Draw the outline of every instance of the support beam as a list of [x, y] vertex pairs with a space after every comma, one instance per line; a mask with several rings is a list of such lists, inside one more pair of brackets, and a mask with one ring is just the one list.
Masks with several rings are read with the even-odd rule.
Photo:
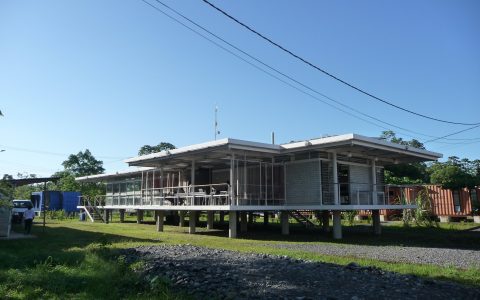
[[179, 227], [184, 227], [185, 219], [185, 211], [179, 211]]
[[380, 235], [381, 233], [380, 213], [380, 211], [378, 210], [372, 210], [372, 222], [374, 235]]
[[281, 225], [282, 231], [282, 235], [289, 235], [289, 216], [287, 211], [281, 211], [280, 213]]
[[240, 214], [241, 219], [240, 222], [240, 232], [244, 233], [247, 232], [247, 212], [243, 211]]
[[142, 210], [137, 210], [137, 224], [141, 224], [143, 220], [144, 215], [144, 211]]
[[163, 232], [164, 228], [164, 218], [165, 212], [162, 210], [158, 210], [160, 211], [155, 211], [156, 223], [156, 228], [157, 232]]
[[207, 230], [212, 230], [213, 228], [214, 215], [214, 211], [208, 211], [207, 214]]
[[321, 216], [322, 226], [322, 230], [325, 232], [330, 232], [330, 227], [329, 223], [330, 217], [330, 212], [326, 210], [324, 210], [323, 212], [322, 210]]
[[263, 216], [264, 214], [264, 225], [268, 225], [269, 221], [269, 213], [268, 211], [264, 211]]
[[196, 230], [196, 220], [197, 212], [195, 211], [190, 211], [189, 214], [189, 234], [194, 234]]
[[332, 167], [333, 189], [334, 199], [334, 204], [336, 205], [340, 205], [340, 199], [339, 190], [340, 190], [338, 178], [338, 172], [337, 159], [337, 155], [334, 151], [332, 154], [332, 161], [331, 159]]
[[229, 238], [236, 238], [237, 236], [237, 212], [235, 211], [230, 211], [229, 214]]
[[125, 219], [125, 209], [120, 209], [119, 211], [120, 219], [120, 223], [124, 223]]
[[376, 173], [376, 163], [375, 159], [372, 159], [371, 162], [371, 169], [372, 187], [372, 204], [375, 205], [379, 204], [378, 202], [377, 189], [376, 182], [377, 184]]
[[253, 212], [249, 212], [248, 215], [248, 222], [251, 226], [254, 222], [254, 214]]
[[225, 222], [224, 216], [225, 218], [225, 213], [224, 211], [220, 211], [219, 214], [219, 223], [222, 224]]
[[109, 209], [105, 209], [105, 222], [107, 225], [110, 221], [110, 211]]
[[342, 235], [341, 216], [341, 212], [337, 210], [336, 210], [334, 211], [333, 212], [333, 238], [336, 239], [342, 239]]

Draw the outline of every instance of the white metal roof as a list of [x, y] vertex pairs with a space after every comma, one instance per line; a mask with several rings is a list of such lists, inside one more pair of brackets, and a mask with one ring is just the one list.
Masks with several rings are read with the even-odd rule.
[[150, 167], [133, 167], [131, 168], [126, 170], [120, 171], [113, 173], [102, 174], [92, 175], [80, 177], [75, 178], [76, 181], [81, 182], [98, 182], [105, 179], [124, 178], [124, 177], [133, 176], [140, 174], [144, 171], [154, 169]]
[[254, 151], [261, 153], [269, 153], [275, 155], [294, 153], [301, 151], [319, 149], [317, 150], [334, 151], [339, 150], [353, 152], [362, 150], [363, 152], [370, 151], [372, 156], [388, 153], [394, 159], [397, 155], [399, 159], [406, 158], [421, 160], [436, 160], [442, 157], [442, 154], [430, 151], [393, 143], [379, 139], [350, 133], [348, 134], [319, 138], [303, 141], [284, 144], [280, 145], [248, 141], [229, 138], [192, 145], [171, 150], [163, 151], [159, 152], [127, 159], [125, 162], [131, 165], [135, 165], [144, 162], [160, 159], [180, 157], [187, 154], [192, 154], [203, 151], [212, 151], [216, 149], [227, 149], [232, 150], [236, 149]]

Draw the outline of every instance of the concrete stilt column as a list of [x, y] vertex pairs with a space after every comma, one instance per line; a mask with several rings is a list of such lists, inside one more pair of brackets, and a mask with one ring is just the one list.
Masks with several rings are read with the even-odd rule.
[[373, 229], [374, 235], [380, 235], [381, 233], [380, 213], [379, 211], [380, 210], [372, 210], [372, 219]]
[[124, 223], [125, 219], [125, 209], [120, 209], [119, 211], [120, 219], [120, 223]]
[[163, 210], [159, 210], [161, 211], [156, 211], [155, 215], [156, 219], [156, 230], [159, 232], [163, 232], [164, 222], [164, 216], [165, 214]]
[[220, 211], [219, 214], [219, 223], [222, 224], [224, 223], [224, 219], [225, 213], [224, 211]]
[[208, 211], [207, 214], [207, 230], [209, 230], [213, 229], [214, 213], [214, 211]]
[[451, 222], [451, 217], [449, 216], [439, 216], [440, 222], [443, 223], [447, 223]]
[[144, 211], [142, 210], [137, 210], [137, 224], [141, 224], [143, 220], [144, 215]]
[[184, 227], [185, 217], [185, 211], [179, 211], [179, 225], [180, 227]]
[[229, 238], [236, 238], [237, 236], [237, 212], [235, 211], [230, 211], [229, 214]]
[[240, 222], [240, 232], [244, 233], [247, 232], [247, 212], [242, 211], [240, 214], [241, 219]]
[[282, 235], [289, 235], [289, 216], [287, 211], [282, 211], [280, 214], [281, 225], [282, 231]]
[[194, 234], [196, 229], [196, 217], [198, 213], [195, 211], [190, 211], [189, 220], [189, 234]]
[[249, 212], [248, 215], [248, 222], [251, 226], [254, 222], [254, 214], [253, 212]]
[[341, 216], [341, 212], [337, 210], [336, 210], [334, 211], [333, 212], [333, 238], [336, 239], [342, 239], [342, 235]]
[[105, 222], [107, 225], [110, 221], [110, 211], [111, 210], [107, 209], [105, 211]]
[[325, 232], [330, 232], [330, 227], [329, 223], [330, 215], [329, 211], [324, 210], [321, 214], [322, 226], [322, 230]]
[[264, 225], [268, 225], [269, 221], [269, 212], [265, 211], [264, 214]]

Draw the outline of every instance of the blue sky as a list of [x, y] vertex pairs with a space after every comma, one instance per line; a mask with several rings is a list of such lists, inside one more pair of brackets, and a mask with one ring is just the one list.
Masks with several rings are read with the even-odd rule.
[[[245, 51], [318, 91], [361, 112], [416, 133], [403, 131], [384, 124], [380, 127], [351, 116], [310, 97], [264, 73], [186, 29], [139, 0], [121, 1], [0, 1], [0, 109], [4, 115], [0, 120], [0, 152], [0, 173], [16, 174], [22, 172], [49, 175], [62, 168], [61, 163], [68, 155], [87, 148], [103, 162], [108, 172], [127, 168], [121, 159], [134, 156], [142, 145], [168, 141], [179, 147], [214, 139], [214, 106], [218, 104], [219, 136], [269, 142], [271, 132], [275, 131], [277, 143], [306, 139], [329, 134], [355, 133], [377, 137], [387, 126], [406, 139], [414, 137], [422, 141], [432, 139], [421, 134], [440, 137], [469, 127], [438, 123], [410, 115], [380, 103], [354, 91], [299, 62], [221, 15], [199, 0], [164, 2]], [[480, 59], [480, 1], [211, 1], [215, 4], [301, 56], [347, 81], [405, 108], [442, 119], [471, 123], [479, 123]], [[444, 140], [425, 144], [429, 150], [472, 159], [479, 159], [480, 127], [451, 138], [476, 140]]]

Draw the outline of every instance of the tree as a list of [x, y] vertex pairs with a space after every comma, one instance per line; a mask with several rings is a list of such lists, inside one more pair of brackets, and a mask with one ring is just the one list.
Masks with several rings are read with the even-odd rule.
[[4, 174], [3, 178], [0, 181], [0, 196], [1, 200], [12, 200], [13, 196], [13, 191], [14, 189], [12, 185], [12, 184], [8, 181], [13, 179], [13, 176], [8, 174]]
[[480, 176], [479, 167], [480, 163], [478, 160], [472, 161], [465, 158], [461, 160], [457, 156], [452, 156], [445, 162], [437, 162], [433, 163], [429, 170], [431, 181], [431, 183], [442, 185], [443, 188], [456, 190], [465, 187], [472, 188], [477, 185], [480, 185]]
[[66, 170], [72, 172], [74, 176], [83, 176], [99, 174], [103, 173], [105, 170], [103, 167], [103, 162], [99, 160], [95, 159], [95, 158], [87, 148], [84, 152], [80, 151], [77, 155], [71, 154], [62, 164]]
[[139, 156], [144, 155], [146, 155], [152, 153], [161, 152], [161, 151], [174, 149], [176, 148], [173, 144], [166, 142], [160, 142], [159, 144], [155, 146], [147, 145], [142, 146], [139, 150], [138, 153]]
[[408, 141], [402, 139], [397, 137], [395, 132], [389, 130], [387, 131], [383, 131], [381, 135], [380, 134], [380, 139], [388, 141], [394, 143], [403, 145], [420, 149], [425, 149], [424, 144], [419, 141], [415, 139]]
[[[429, 182], [429, 174], [427, 171], [427, 165], [424, 163], [410, 163], [406, 164], [400, 164], [396, 165], [394, 164], [385, 166], [385, 183], [390, 184], [418, 184], [425, 183]], [[395, 132], [391, 131], [383, 131], [380, 137], [380, 139], [394, 143], [420, 149], [425, 149], [424, 145], [419, 141], [415, 139], [410, 140], [410, 141], [399, 138], [396, 136]]]
[[[29, 185], [24, 185], [16, 187], [14, 191], [14, 198], [17, 199], [30, 199], [31, 193], [33, 192], [40, 191], [42, 190], [42, 186], [37, 184], [27, 184]], [[21, 173], [17, 173], [17, 178], [20, 179], [36, 178], [38, 176], [35, 174]]]

